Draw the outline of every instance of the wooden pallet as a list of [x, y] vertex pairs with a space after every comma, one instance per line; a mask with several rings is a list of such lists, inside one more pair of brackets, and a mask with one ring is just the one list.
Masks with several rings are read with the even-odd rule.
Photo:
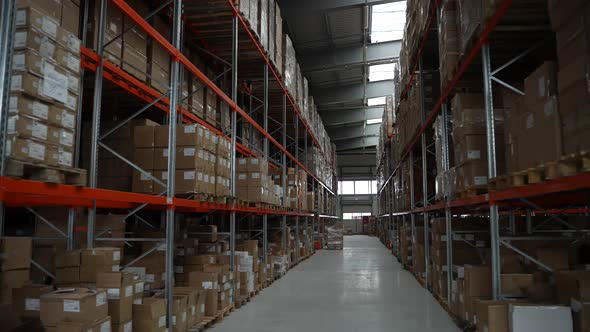
[[57, 184], [66, 184], [78, 186], [87, 186], [87, 174], [86, 170], [77, 168], [70, 168], [50, 166], [32, 162], [9, 159], [6, 162], [6, 176], [15, 178], [39, 181]]
[[207, 316], [199, 323], [192, 327], [187, 331], [191, 332], [199, 332], [204, 330], [221, 321], [232, 312], [233, 312], [235, 307], [234, 304], [230, 304], [230, 305], [221, 310], [219, 310], [215, 316]]
[[530, 168], [522, 171], [511, 173], [509, 177], [511, 184], [515, 187], [539, 183], [557, 178], [571, 176], [581, 173], [590, 171], [590, 154], [587, 152], [582, 152], [575, 154], [567, 155], [556, 161], [547, 162], [534, 168]]
[[503, 175], [489, 180], [488, 184], [488, 188], [490, 192], [497, 191], [505, 190], [511, 188], [512, 184], [511, 177], [507, 175]]
[[247, 296], [241, 295], [243, 296], [239, 296], [235, 303], [235, 308], [238, 309], [245, 305], [249, 302], [250, 302], [250, 298]]
[[473, 186], [465, 189], [459, 192], [458, 191], [458, 196], [460, 199], [464, 199], [478, 196], [484, 194], [488, 192], [488, 188], [486, 184], [485, 186]]

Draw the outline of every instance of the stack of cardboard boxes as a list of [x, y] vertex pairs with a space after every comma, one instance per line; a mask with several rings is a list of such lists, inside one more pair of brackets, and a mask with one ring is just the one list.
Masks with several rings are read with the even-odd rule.
[[563, 137], [563, 153], [568, 156], [586, 152], [590, 149], [590, 95], [589, 89], [590, 85], [589, 77], [590, 65], [590, 44], [589, 40], [590, 32], [590, 7], [586, 1], [569, 1], [566, 5], [559, 1], [549, 0], [549, 12], [552, 28], [556, 32], [558, 67], [558, 78], [557, 89], [559, 96], [559, 114], [563, 123], [562, 133]]
[[[62, 1], [17, 1], [16, 30], [14, 37], [14, 46], [15, 50], [12, 61], [12, 73], [10, 91], [7, 148], [7, 154], [11, 159], [44, 165], [65, 168], [72, 168], [74, 164], [74, 157], [76, 130], [76, 120], [78, 116], [78, 95], [81, 76], [80, 57], [80, 43], [76, 32], [71, 32], [65, 29], [73, 26], [62, 25], [61, 19]], [[72, 17], [64, 17], [67, 24]], [[65, 0], [66, 5], [70, 5], [71, 1]]]
[[107, 292], [103, 289], [75, 288], [65, 288], [40, 295], [40, 317], [41, 323], [45, 331], [62, 331], [70, 329], [78, 331], [97, 330], [102, 330], [107, 331], [111, 329], [111, 320], [108, 314]]
[[[175, 178], [177, 194], [185, 194], [202, 193], [211, 195], [224, 196], [229, 195], [229, 141], [220, 138], [204, 127], [197, 124], [190, 125], [178, 125], [176, 132], [176, 163]], [[163, 183], [167, 182], [168, 154], [168, 138], [169, 126], [139, 126], [134, 128], [133, 160], [142, 169]], [[143, 193], [160, 193], [165, 189], [147, 174], [133, 171], [133, 191]]]
[[260, 202], [278, 205], [281, 193], [280, 186], [276, 185], [269, 173], [269, 166], [267, 160], [262, 158], [238, 158], [236, 161], [236, 196], [240, 199], [251, 202]]
[[0, 304], [10, 304], [13, 297], [13, 289], [19, 288], [29, 281], [30, 275], [30, 270], [32, 254], [32, 242], [31, 238], [13, 237], [4, 237], [0, 242], [0, 251], [2, 254], [2, 261], [0, 265]]

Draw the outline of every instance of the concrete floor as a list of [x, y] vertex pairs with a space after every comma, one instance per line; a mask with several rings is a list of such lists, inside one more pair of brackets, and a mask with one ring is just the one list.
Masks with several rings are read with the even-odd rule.
[[392, 331], [407, 332], [418, 331], [422, 332], [433, 331], [441, 332], [460, 331], [428, 291], [422, 288], [409, 272], [405, 270], [376, 238], [365, 236], [346, 236], [344, 242], [344, 251], [321, 250], [309, 259], [300, 264], [268, 288], [263, 290], [252, 302], [230, 314], [224, 321], [214, 326], [210, 331], [219, 332], [231, 331], [250, 332], [311, 332], [315, 331], [362, 332]]

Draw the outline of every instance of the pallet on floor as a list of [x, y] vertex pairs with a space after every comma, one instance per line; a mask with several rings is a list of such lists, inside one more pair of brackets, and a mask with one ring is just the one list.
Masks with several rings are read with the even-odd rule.
[[36, 163], [11, 159], [6, 160], [6, 166], [5, 175], [9, 177], [58, 184], [65, 184], [79, 186], [87, 186], [87, 171], [83, 169], [50, 166], [43, 164]]
[[215, 316], [207, 316], [199, 323], [189, 329], [189, 332], [197, 332], [202, 331], [207, 328], [221, 321], [232, 312], [233, 312], [235, 307], [233, 303], [221, 310], [219, 310]]
[[249, 302], [250, 302], [250, 298], [248, 296], [242, 295], [240, 296], [239, 296], [235, 302], [235, 308], [238, 309], [245, 305]]

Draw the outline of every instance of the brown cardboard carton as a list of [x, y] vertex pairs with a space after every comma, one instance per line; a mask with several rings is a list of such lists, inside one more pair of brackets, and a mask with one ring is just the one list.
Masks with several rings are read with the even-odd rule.
[[61, 11], [61, 22], [60, 26], [64, 29], [76, 35], [79, 33], [80, 9], [79, 5], [74, 2], [70, 0], [61, 0], [62, 4]]
[[199, 322], [198, 318], [199, 310], [201, 308], [197, 308], [197, 302], [199, 294], [199, 290], [195, 288], [185, 287], [174, 287], [173, 291], [174, 295], [181, 295], [186, 296], [186, 313], [187, 317], [186, 319], [186, 323], [188, 327], [192, 327]]
[[0, 242], [0, 253], [2, 253], [3, 257], [1, 264], [1, 271], [24, 269], [29, 269], [32, 255], [32, 239], [25, 237], [4, 237]]
[[553, 96], [557, 95], [557, 63], [550, 61], [548, 61], [538, 68], [530, 75], [525, 80], [525, 105], [536, 105], [540, 103], [543, 103]]
[[133, 320], [129, 320], [129, 321], [123, 323], [117, 324], [113, 323], [112, 325], [111, 332], [132, 332], [133, 330]]
[[533, 274], [502, 274], [501, 277], [502, 294], [509, 296], [515, 297], [524, 296], [526, 295], [525, 290], [533, 284]]
[[218, 303], [218, 291], [216, 290], [210, 289], [206, 289], [205, 292], [206, 296], [205, 305], [205, 316], [208, 317], [212, 317], [216, 315], [219, 308]]
[[77, 322], [81, 322], [92, 321], [104, 318], [108, 316], [108, 308], [106, 291], [101, 289], [93, 290], [82, 288], [67, 288], [44, 294], [41, 297], [40, 317], [43, 325], [48, 327], [57, 326], [58, 321], [67, 320]]
[[156, 170], [167, 170], [168, 166], [168, 148], [156, 148], [154, 149], [153, 158], [153, 169]]
[[477, 331], [500, 332], [505, 332], [509, 331], [508, 322], [508, 305], [505, 301], [482, 300], [478, 300], [476, 305], [477, 325]]
[[12, 297], [12, 293], [13, 289], [20, 288], [29, 283], [30, 277], [30, 269], [22, 269], [20, 270], [16, 270], [2, 271], [0, 274], [0, 303], [5, 303], [10, 304]]
[[198, 191], [197, 185], [196, 172], [195, 170], [181, 170], [177, 169], [175, 172], [176, 190], [177, 193], [190, 193]]
[[188, 146], [184, 147], [177, 147], [176, 152], [176, 169], [190, 169], [194, 170], [198, 168], [196, 166], [197, 149], [193, 146]]
[[166, 331], [166, 303], [165, 299], [149, 297], [144, 299], [142, 304], [133, 304], [133, 327], [134, 331], [162, 331], [160, 332]]
[[55, 267], [55, 273], [56, 277], [55, 284], [58, 285], [73, 284], [80, 283], [80, 267], [78, 266], [76, 267]]
[[177, 146], [182, 147], [186, 146], [189, 147], [194, 147], [198, 146], [200, 142], [203, 138], [202, 137], [202, 132], [200, 135], [200, 125], [192, 124], [177, 125]]
[[152, 126], [136, 126], [133, 130], [133, 144], [135, 148], [154, 148], [154, 133], [156, 127]]
[[[66, 321], [68, 320], [59, 321], [56, 326], [57, 332], [96, 332], [111, 331], [111, 320], [109, 316], [100, 319], [89, 321]], [[45, 330], [50, 330], [49, 328]], [[63, 1], [69, 1], [65, 0]]]
[[132, 310], [134, 290], [134, 282], [132, 273], [120, 272], [106, 272], [97, 274], [97, 287], [106, 289], [107, 294], [109, 314], [114, 324], [120, 324], [128, 321], [132, 319]]
[[12, 312], [22, 317], [40, 318], [40, 299], [41, 295], [53, 291], [53, 287], [46, 285], [30, 284], [22, 287], [13, 289], [12, 294]]
[[150, 170], [154, 168], [154, 148], [135, 148], [133, 158], [135, 164], [139, 167], [145, 170]]
[[19, 0], [17, 3], [17, 8], [33, 7], [41, 13], [48, 16], [54, 20], [58, 21], [62, 15], [61, 14], [61, 8], [63, 0]]
[[[150, 177], [143, 173], [134, 172], [132, 176], [132, 191], [136, 193], [153, 193], [161, 187], [153, 181]], [[146, 171], [151, 173], [154, 172], [150, 169], [143, 169]]]
[[173, 325], [172, 331], [177, 332], [185, 332], [188, 327], [188, 317], [187, 306], [188, 296], [180, 294], [175, 294], [173, 297], [173, 306], [172, 327]]
[[199, 226], [195, 226], [193, 231], [200, 234], [196, 234], [196, 236], [199, 240], [201, 242], [211, 242], [209, 243], [217, 242], [218, 239], [217, 234], [217, 226], [213, 225], [203, 225]]
[[558, 271], [555, 275], [556, 290], [558, 303], [568, 305], [571, 303], [571, 298], [579, 302], [586, 302], [590, 301], [590, 272], [586, 271]]
[[556, 271], [569, 269], [569, 255], [568, 248], [537, 248], [536, 253], [536, 257], [539, 261], [548, 266], [552, 269]]
[[158, 126], [154, 128], [154, 147], [159, 148], [167, 148], [168, 146], [168, 135], [169, 127], [167, 126]]

